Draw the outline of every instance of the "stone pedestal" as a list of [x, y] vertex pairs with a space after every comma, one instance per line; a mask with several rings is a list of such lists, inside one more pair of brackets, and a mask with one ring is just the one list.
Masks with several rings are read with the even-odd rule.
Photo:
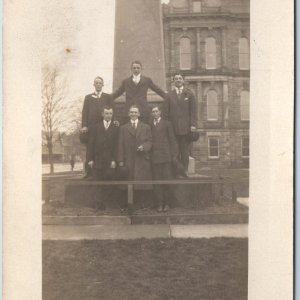
[[[162, 21], [161, 0], [116, 0], [115, 27], [114, 60], [113, 83], [113, 90], [117, 89], [120, 85], [123, 79], [129, 77], [131, 73], [130, 68], [132, 61], [139, 60], [142, 64], [142, 74], [151, 77], [154, 83], [163, 89], [166, 89], [165, 68], [163, 41], [163, 32]], [[148, 101], [156, 103], [163, 100], [151, 91], [148, 92]], [[117, 99], [117, 114], [123, 113], [122, 107], [126, 97], [123, 96]]]

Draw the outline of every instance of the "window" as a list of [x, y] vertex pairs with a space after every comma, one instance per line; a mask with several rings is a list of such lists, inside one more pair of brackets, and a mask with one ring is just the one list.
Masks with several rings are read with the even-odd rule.
[[242, 157], [249, 157], [249, 137], [243, 137], [242, 140]]
[[186, 37], [184, 37], [180, 39], [180, 69], [184, 70], [189, 69], [191, 69], [191, 50], [190, 39]]
[[201, 12], [201, 1], [193, 1], [193, 12]]
[[209, 37], [207, 38], [206, 39], [206, 69], [216, 69], [216, 42], [214, 38], [213, 37]]
[[216, 91], [214, 90], [209, 90], [207, 94], [207, 120], [210, 121], [214, 121], [218, 120], [218, 96]]
[[250, 106], [249, 101], [249, 91], [245, 91], [245, 90], [240, 93], [240, 104], [241, 116], [241, 120], [245, 121], [249, 120], [250, 113], [249, 106]]
[[214, 137], [210, 137], [209, 139], [208, 137], [208, 154], [209, 158], [219, 158], [219, 139]]
[[240, 38], [239, 41], [239, 68], [242, 70], [249, 70], [250, 59], [249, 58], [249, 50], [248, 39], [246, 38]]

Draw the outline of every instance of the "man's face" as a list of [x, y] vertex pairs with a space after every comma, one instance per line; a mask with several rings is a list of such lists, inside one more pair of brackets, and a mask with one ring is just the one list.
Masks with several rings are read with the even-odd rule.
[[133, 63], [135, 64], [132, 64], [131, 69], [132, 73], [136, 76], [140, 74], [141, 72], [141, 65], [137, 64]]
[[129, 115], [130, 119], [135, 121], [140, 116], [139, 109], [137, 108], [131, 108], [129, 111]]
[[102, 114], [104, 120], [107, 121], [111, 121], [113, 116], [113, 110], [111, 109], [104, 109], [103, 113]]
[[96, 78], [94, 82], [94, 86], [96, 91], [99, 92], [101, 91], [103, 86], [103, 82], [100, 78]]
[[179, 88], [183, 86], [184, 82], [183, 77], [180, 75], [175, 75], [174, 78], [174, 82], [175, 86]]
[[152, 110], [152, 115], [155, 120], [159, 119], [159, 118], [161, 115], [161, 111], [156, 107], [155, 106]]

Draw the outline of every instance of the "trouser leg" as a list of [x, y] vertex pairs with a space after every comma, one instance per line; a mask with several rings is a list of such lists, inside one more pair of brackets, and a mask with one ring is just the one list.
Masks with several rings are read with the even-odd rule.
[[177, 136], [178, 143], [180, 156], [180, 160], [182, 164], [184, 167], [185, 171], [189, 170], [188, 169], [189, 161], [189, 142], [186, 135], [179, 135], [181, 136]]

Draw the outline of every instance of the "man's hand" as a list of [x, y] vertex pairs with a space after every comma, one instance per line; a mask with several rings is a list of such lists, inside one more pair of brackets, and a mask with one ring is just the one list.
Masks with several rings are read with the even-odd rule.
[[124, 166], [124, 162], [119, 162], [119, 166], [122, 167]]
[[91, 167], [92, 169], [94, 162], [93, 161], [89, 161], [88, 163], [89, 167]]
[[111, 168], [116, 168], [116, 162], [114, 161], [112, 161], [110, 167]]
[[113, 120], [113, 124], [117, 127], [121, 126], [120, 125], [119, 121], [115, 120], [114, 122]]
[[191, 126], [190, 128], [191, 132], [192, 132], [196, 131], [196, 127], [195, 126]]
[[143, 145], [140, 145], [137, 149], [137, 151], [144, 151], [144, 149]]
[[81, 130], [82, 133], [84, 133], [88, 132], [88, 128], [87, 127], [83, 127]]

